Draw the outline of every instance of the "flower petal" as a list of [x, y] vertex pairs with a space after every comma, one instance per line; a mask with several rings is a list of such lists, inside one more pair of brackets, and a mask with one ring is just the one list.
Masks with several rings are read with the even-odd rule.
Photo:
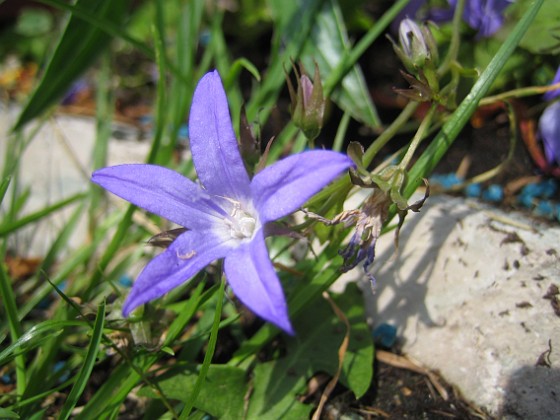
[[224, 267], [227, 280], [233, 291], [242, 303], [259, 316], [277, 326], [292, 336], [294, 332], [289, 319], [286, 302], [282, 287], [269, 258], [262, 230], [255, 235], [253, 240], [242, 245], [226, 257]]
[[231, 122], [226, 95], [219, 75], [217, 71], [213, 71], [206, 74], [198, 84], [193, 97], [189, 120], [189, 129], [190, 147], [194, 164], [201, 182], [209, 193], [243, 201], [249, 198], [249, 178], [240, 155], [239, 148]]
[[123, 306], [123, 315], [127, 316], [134, 309], [140, 305], [158, 298], [188, 280], [210, 263], [225, 256], [236, 244], [231, 240], [224, 240], [224, 236], [214, 235], [208, 231], [188, 231], [181, 235], [163, 252], [150, 261], [136, 280]]
[[299, 208], [312, 196], [353, 164], [349, 157], [340, 153], [330, 151], [316, 150], [293, 155], [277, 162], [255, 175], [251, 184], [251, 188], [256, 208], [259, 213], [261, 224], [286, 216]]
[[549, 164], [551, 165], [555, 164], [560, 165], [560, 102], [555, 102], [547, 107], [540, 118], [539, 123], [539, 128], [540, 136], [542, 140], [546, 157]]
[[178, 173], [166, 168], [153, 165], [135, 164], [128, 164], [104, 168], [96, 171], [92, 175], [92, 181], [118, 196], [136, 205], [189, 229], [203, 229], [211, 226], [215, 217], [223, 218], [223, 211], [214, 203], [206, 192], [193, 182]]

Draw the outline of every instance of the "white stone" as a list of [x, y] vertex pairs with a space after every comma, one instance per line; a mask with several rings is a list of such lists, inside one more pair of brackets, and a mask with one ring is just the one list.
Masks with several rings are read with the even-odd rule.
[[[367, 293], [366, 300], [371, 324], [390, 323], [397, 327], [403, 343], [403, 351], [429, 368], [440, 372], [447, 381], [457, 386], [467, 399], [487, 409], [492, 415], [525, 419], [560, 418], [560, 317], [554, 313], [550, 300], [543, 298], [552, 283], [560, 288], [560, 226], [540, 223], [519, 214], [507, 214], [473, 201], [442, 196], [430, 198], [420, 213], [410, 213], [401, 232], [399, 253], [395, 255], [392, 232], [379, 239], [373, 273], [377, 281], [376, 294]], [[551, 367], [536, 366], [538, 359], [549, 347], [549, 339], [552, 347], [550, 357]], [[365, 291], [371, 289], [359, 269], [355, 269], [344, 278], [363, 282]]]
[[[44, 122], [25, 150], [20, 161], [18, 180], [21, 189], [30, 188], [29, 197], [20, 215], [24, 216], [54, 204], [75, 194], [88, 191], [92, 186], [89, 178], [94, 169], [92, 156], [96, 133], [94, 118], [63, 115], [55, 115]], [[45, 255], [76, 207], [71, 204], [27, 228], [21, 229], [11, 240], [10, 247], [21, 256], [40, 256]], [[143, 163], [151, 146], [149, 141], [140, 142], [133, 139], [140, 134], [131, 126], [114, 125], [112, 138], [109, 143], [108, 165], [127, 163]], [[8, 134], [17, 117], [20, 107], [8, 107], [4, 105], [1, 110], [0, 123], [0, 131], [3, 135], [0, 144], [0, 169], [4, 166], [8, 143], [18, 141], [15, 136]], [[85, 214], [70, 241], [70, 247], [75, 248], [84, 243], [87, 232]], [[5, 202], [1, 205], [2, 214], [6, 211], [9, 203], [10, 192], [7, 192]], [[25, 131], [26, 135], [32, 132], [37, 123], [33, 121]], [[118, 133], [120, 138], [124, 132], [128, 133], [127, 139], [117, 139], [114, 135]]]

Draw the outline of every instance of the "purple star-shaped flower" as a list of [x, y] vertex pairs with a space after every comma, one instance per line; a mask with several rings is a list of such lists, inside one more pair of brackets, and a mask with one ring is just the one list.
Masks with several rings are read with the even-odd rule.
[[140, 305], [160, 297], [187, 280], [213, 261], [224, 258], [224, 270], [228, 283], [238, 298], [256, 314], [287, 332], [293, 334], [283, 291], [268, 254], [265, 242], [265, 224], [294, 212], [323, 187], [352, 165], [351, 160], [345, 155], [330, 151], [316, 150], [293, 155], [277, 162], [258, 173], [250, 180], [242, 161], [230, 117], [226, 95], [218, 71], [211, 71], [201, 79], [194, 93], [189, 122], [190, 145], [193, 161], [202, 186], [169, 169], [153, 165], [139, 164], [113, 166], [94, 171], [92, 181], [132, 203], [188, 229], [174, 240], [172, 244], [147, 265], [136, 280], [123, 306], [124, 317]]

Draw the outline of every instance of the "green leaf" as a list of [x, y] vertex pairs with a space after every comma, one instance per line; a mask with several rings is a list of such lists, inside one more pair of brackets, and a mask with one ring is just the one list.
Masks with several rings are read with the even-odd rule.
[[[206, 378], [196, 400], [195, 407], [211, 415], [221, 419], [236, 419], [243, 418], [244, 397], [247, 392], [246, 373], [244, 369], [230, 366], [212, 364], [209, 368]], [[200, 366], [196, 365], [183, 365], [174, 367], [158, 378], [154, 382], [159, 385], [165, 396], [170, 399], [186, 401], [194, 388], [199, 374], [198, 370]], [[158, 394], [154, 392], [152, 388], [144, 387], [139, 391], [139, 395], [154, 398], [159, 398]]]
[[297, 395], [304, 391], [306, 383], [305, 377], [298, 372], [291, 372], [289, 363], [282, 359], [279, 361], [274, 361], [257, 365], [253, 373], [253, 384], [254, 388], [251, 398], [248, 412], [246, 418], [251, 419], [261, 418], [272, 419], [288, 418], [299, 419], [308, 419], [311, 411], [313, 407], [302, 403], [297, 400]]
[[[297, 327], [296, 336], [287, 340], [287, 357], [255, 367], [254, 382], [254, 390], [249, 407], [248, 418], [264, 417], [269, 418], [279, 418], [288, 414], [292, 415], [294, 410], [301, 411], [303, 418], [309, 411], [311, 407], [300, 404], [296, 397], [304, 391], [307, 381], [317, 372], [327, 372], [333, 377], [339, 368], [338, 351], [345, 334], [345, 326], [325, 300], [320, 297], [309, 304], [293, 322]], [[358, 399], [370, 386], [373, 374], [373, 344], [366, 322], [362, 295], [357, 286], [353, 284], [348, 286], [345, 293], [333, 299], [346, 316], [351, 326], [349, 346], [344, 358], [340, 382], [352, 390]]]
[[35, 8], [23, 9], [18, 19], [14, 31], [19, 34], [28, 37], [39, 36], [48, 32], [53, 28], [53, 16], [51, 12], [43, 9]]
[[[318, 64], [323, 81], [328, 79], [333, 70], [346, 58], [350, 50], [348, 36], [343, 17], [337, 0], [329, 0], [324, 3], [322, 8], [318, 15], [310, 38], [306, 44], [302, 57], [309, 74], [313, 74], [314, 61]], [[378, 128], [382, 124], [370, 96], [364, 76], [359, 65], [355, 65], [342, 80], [341, 85], [332, 92], [332, 99], [345, 111], [351, 114], [353, 118], [373, 128]]]
[[[111, 40], [111, 36], [101, 29], [73, 15], [69, 19], [67, 25], [48, 64], [42, 79], [18, 118], [14, 130], [21, 128], [28, 122], [41, 114], [51, 105], [61, 98], [71, 85], [73, 81], [89, 67], [101, 51], [105, 49]], [[122, 25], [127, 15], [129, 0], [116, 1], [110, 0], [77, 0], [75, 6], [83, 11], [116, 25]]]
[[1, 181], [0, 186], [0, 203], [2, 203], [6, 193], [11, 181], [11, 176], [7, 176]]
[[0, 409], [0, 418], [5, 419], [3, 418], [9, 419], [13, 418], [16, 419], [20, 418], [18, 414], [14, 412], [7, 409], [1, 408]]
[[99, 350], [99, 346], [103, 335], [103, 331], [105, 316], [105, 302], [99, 305], [93, 329], [93, 331], [89, 347], [81, 369], [74, 384], [60, 412], [59, 419], [68, 419], [78, 400], [86, 386], [88, 380], [95, 364], [97, 355]]
[[65, 328], [79, 326], [86, 326], [85, 322], [81, 321], [45, 321], [35, 325], [21, 336], [20, 336], [18, 340], [7, 347], [0, 353], [0, 366], [18, 355], [29, 351], [40, 345], [47, 340], [49, 340], [61, 333]]
[[[559, 2], [552, 1], [548, 1], [543, 4], [519, 45], [524, 48], [535, 54], [544, 54], [542, 53], [552, 54], [560, 52], [560, 14], [558, 10]], [[508, 9], [508, 13], [512, 22], [518, 22], [524, 15], [531, 4], [533, 0], [518, 0]]]
[[74, 195], [51, 206], [46, 207], [40, 210], [23, 217], [15, 222], [7, 222], [0, 224], [0, 236], [3, 236], [13, 232], [23, 227], [28, 224], [35, 222], [51, 213], [60, 209], [84, 197], [84, 194], [80, 193]]

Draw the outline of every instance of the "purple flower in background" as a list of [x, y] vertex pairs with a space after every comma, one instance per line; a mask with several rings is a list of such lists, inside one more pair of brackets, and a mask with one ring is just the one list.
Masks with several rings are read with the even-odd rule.
[[[472, 28], [478, 31], [477, 38], [489, 37], [498, 31], [502, 26], [504, 22], [504, 10], [513, 2], [510, 0], [466, 0], [465, 4], [465, 8], [463, 12], [463, 20]], [[455, 9], [457, 5], [457, 0], [447, 0], [452, 9], [448, 10], [434, 9], [430, 14], [430, 18], [437, 22], [451, 21]]]
[[[559, 96], [560, 96], [560, 89], [557, 89], [546, 92], [543, 96], [544, 101], [550, 101]], [[551, 84], [555, 84], [560, 83], [560, 66], [559, 66], [554, 78]]]
[[539, 121], [539, 133], [542, 141], [546, 159], [549, 165], [560, 165], [560, 102], [555, 102], [546, 108]]
[[[463, 18], [472, 28], [478, 31], [478, 37], [489, 37], [500, 29], [504, 22], [504, 11], [512, 2], [508, 0], [467, 0], [465, 6]], [[452, 0], [451, 3], [456, 3], [456, 0]]]
[[224, 270], [228, 283], [238, 298], [256, 314], [287, 332], [293, 334], [283, 291], [268, 254], [265, 242], [265, 225], [297, 210], [312, 196], [353, 164], [347, 156], [332, 151], [314, 150], [290, 156], [264, 169], [250, 180], [243, 163], [232, 126], [227, 100], [218, 71], [213, 71], [205, 75], [200, 81], [194, 93], [189, 121], [190, 146], [193, 160], [201, 186], [171, 170], [158, 166], [142, 164], [122, 165], [96, 170], [92, 176], [92, 181], [130, 202], [188, 229], [174, 240], [164, 252], [154, 258], [141, 272], [123, 306], [124, 317], [140, 305], [160, 297], [187, 280], [213, 261], [224, 258]]

